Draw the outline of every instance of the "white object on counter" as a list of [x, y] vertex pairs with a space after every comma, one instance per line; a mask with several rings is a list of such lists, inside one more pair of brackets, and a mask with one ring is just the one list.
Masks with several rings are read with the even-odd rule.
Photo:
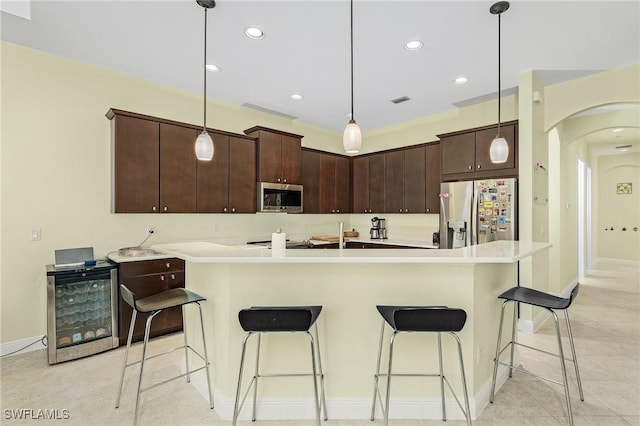
[[276, 231], [278, 232], [272, 233], [271, 244], [271, 249], [274, 250], [285, 250], [286, 248], [286, 233], [281, 232], [280, 228]]

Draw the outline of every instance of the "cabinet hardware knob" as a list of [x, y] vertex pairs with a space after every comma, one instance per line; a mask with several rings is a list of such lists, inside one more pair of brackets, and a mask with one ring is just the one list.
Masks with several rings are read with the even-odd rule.
[[175, 278], [175, 274], [171, 274], [171, 279], [174, 280], [175, 280], [176, 276]]
[[160, 277], [161, 281], [164, 281], [165, 280], [165, 276], [163, 275]]
[[399, 212], [402, 213], [403, 209], [401, 208], [400, 207]]
[[340, 210], [338, 209], [335, 211], [338, 213], [340, 213]]
[[472, 170], [474, 168], [472, 166], [468, 166], [468, 170]]
[[223, 213], [224, 211], [226, 213], [227, 211], [227, 207], [224, 207], [223, 209]]
[[410, 210], [406, 209], [405, 208], [405, 212], [408, 212]]
[[170, 264], [168, 261], [166, 264], [166, 268], [169, 269], [171, 265]]
[[279, 178], [277, 178], [277, 182], [280, 182], [282, 180]]
[[481, 167], [481, 164], [478, 164], [477, 167], [477, 169], [481, 169], [482, 165]]
[[428, 208], [427, 207], [426, 212], [430, 212], [430, 208]]
[[285, 177], [283, 180], [284, 183], [287, 183], [287, 179]]
[[165, 211], [163, 212], [167, 212], [168, 211], [168, 207], [166, 205], [163, 210]]
[[234, 212], [235, 212], [235, 208], [232, 208], [231, 211]]
[[153, 212], [157, 211], [157, 207], [155, 206], [153, 206], [152, 209]]

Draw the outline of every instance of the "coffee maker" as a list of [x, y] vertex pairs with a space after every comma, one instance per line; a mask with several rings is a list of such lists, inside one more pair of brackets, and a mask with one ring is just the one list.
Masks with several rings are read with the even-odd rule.
[[385, 219], [376, 217], [371, 219], [372, 225], [370, 232], [370, 239], [385, 239], [387, 238], [386, 234]]

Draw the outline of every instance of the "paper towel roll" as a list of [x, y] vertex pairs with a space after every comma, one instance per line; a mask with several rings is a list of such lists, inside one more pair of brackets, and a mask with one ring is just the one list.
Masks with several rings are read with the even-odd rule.
[[286, 249], [286, 233], [278, 232], [274, 233], [272, 233], [271, 246], [272, 250], [282, 250]]

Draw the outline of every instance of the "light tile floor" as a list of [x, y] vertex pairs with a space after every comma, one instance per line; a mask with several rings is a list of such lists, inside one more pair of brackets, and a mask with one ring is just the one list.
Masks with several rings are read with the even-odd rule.
[[[584, 403], [579, 400], [573, 369], [569, 367], [575, 425], [640, 425], [640, 267], [635, 264], [602, 261], [581, 283], [580, 293], [570, 309], [573, 331], [585, 396]], [[3, 358], [1, 362], [0, 391], [2, 413], [1, 424], [132, 425], [135, 379], [133, 373], [125, 382], [121, 408], [115, 409], [114, 404], [123, 353], [123, 347], [102, 354], [49, 367], [44, 350]], [[513, 377], [497, 393], [495, 403], [488, 406], [474, 423], [478, 425], [551, 425], [568, 424], [562, 387], [516, 371]], [[229, 421], [222, 421], [195, 390], [182, 380], [177, 380], [144, 394], [139, 425], [231, 425]], [[66, 420], [15, 420], [10, 418], [5, 410], [22, 408], [69, 410], [70, 418]], [[522, 364], [526, 368], [561, 380], [557, 359], [522, 350]], [[548, 321], [535, 335], [519, 335], [520, 342], [555, 350], [556, 342], [552, 321]], [[443, 425], [441, 420], [391, 420], [392, 426], [418, 426]], [[314, 421], [256, 421], [255, 426], [312, 426]], [[329, 426], [362, 426], [373, 424], [368, 420], [330, 420], [325, 423]], [[152, 369], [154, 375], [173, 374], [174, 365]], [[155, 340], [175, 344], [180, 334]], [[445, 424], [462, 426], [465, 422], [448, 420]], [[252, 423], [238, 422], [245, 426]]]

